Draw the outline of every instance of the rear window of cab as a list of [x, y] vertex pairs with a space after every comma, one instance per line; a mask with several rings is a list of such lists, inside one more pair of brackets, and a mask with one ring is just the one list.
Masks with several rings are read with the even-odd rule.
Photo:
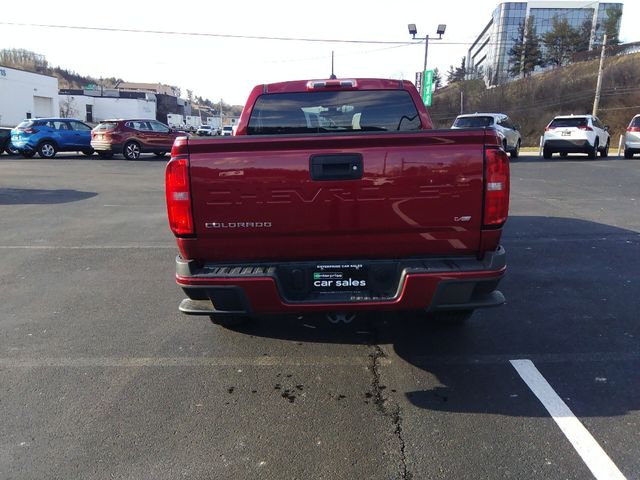
[[418, 112], [409, 93], [403, 90], [392, 91], [374, 90], [302, 92], [263, 95], [258, 98], [253, 108], [247, 130], [247, 135], [306, 134], [327, 134], [343, 132], [358, 132], [371, 131], [382, 132], [419, 130], [421, 126]]

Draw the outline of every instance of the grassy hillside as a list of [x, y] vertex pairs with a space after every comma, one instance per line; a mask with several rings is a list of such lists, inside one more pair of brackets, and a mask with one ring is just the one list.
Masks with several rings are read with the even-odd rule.
[[[486, 89], [482, 80], [472, 80], [453, 84], [435, 92], [430, 112], [437, 127], [448, 128], [460, 111], [460, 92], [464, 92], [464, 113], [485, 112], [504, 112], [520, 124], [524, 146], [537, 146], [545, 127], [554, 116], [562, 114], [591, 114], [594, 99], [599, 59], [577, 63], [516, 81], [503, 86]], [[619, 135], [623, 133], [633, 115], [640, 113], [640, 86], [637, 81], [640, 76], [640, 54], [634, 54], [605, 59], [602, 92], [598, 113], [599, 118], [610, 127], [613, 145], [617, 146]]]

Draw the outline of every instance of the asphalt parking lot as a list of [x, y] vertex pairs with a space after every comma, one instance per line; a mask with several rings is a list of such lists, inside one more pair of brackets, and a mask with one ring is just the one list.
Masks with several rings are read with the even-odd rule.
[[[503, 237], [510, 267], [501, 288], [508, 302], [501, 308], [479, 312], [463, 327], [432, 325], [416, 314], [367, 314], [348, 325], [333, 326], [322, 317], [265, 318], [239, 330], [223, 329], [204, 319], [181, 316], [176, 309], [182, 295], [173, 281], [175, 246], [166, 221], [163, 186], [164, 161], [149, 157], [137, 162], [60, 155], [55, 160], [0, 158], [0, 479], [254, 479], [459, 479], [502, 478], [569, 479], [599, 478], [640, 478], [640, 160], [566, 158], [545, 161], [527, 154], [512, 163], [511, 214]], [[522, 372], [538, 372], [568, 409], [556, 410], [557, 423]], [[541, 398], [554, 402], [548, 391]], [[577, 434], [578, 448], [569, 438]], [[600, 451], [588, 448], [594, 440]]]

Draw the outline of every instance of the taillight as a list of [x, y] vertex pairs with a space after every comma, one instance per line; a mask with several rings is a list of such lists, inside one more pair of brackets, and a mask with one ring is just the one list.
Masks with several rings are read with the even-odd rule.
[[24, 130], [24, 133], [30, 134], [34, 134], [38, 133], [39, 130], [34, 128], [28, 128]]
[[190, 235], [194, 233], [192, 210], [189, 171], [189, 159], [184, 157], [172, 158], [168, 163], [166, 169], [166, 198], [170, 228], [175, 235], [179, 236], [186, 235]]
[[640, 132], [640, 127], [629, 127], [627, 130], [627, 132]]
[[483, 226], [500, 226], [505, 222], [508, 216], [510, 184], [509, 183], [509, 162], [507, 154], [503, 149], [494, 147], [487, 147], [485, 150], [485, 185], [484, 212]]
[[589, 126], [585, 125], [581, 125], [577, 127], [581, 130], [589, 131], [593, 131], [593, 128]]

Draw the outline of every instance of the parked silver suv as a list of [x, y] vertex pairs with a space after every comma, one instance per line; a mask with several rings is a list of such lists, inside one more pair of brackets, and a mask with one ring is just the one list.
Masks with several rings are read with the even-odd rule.
[[460, 115], [455, 119], [451, 129], [475, 128], [490, 127], [495, 129], [502, 140], [504, 150], [510, 153], [511, 158], [518, 158], [521, 145], [521, 135], [519, 131], [519, 125], [513, 123], [507, 115], [502, 113], [476, 113]]

